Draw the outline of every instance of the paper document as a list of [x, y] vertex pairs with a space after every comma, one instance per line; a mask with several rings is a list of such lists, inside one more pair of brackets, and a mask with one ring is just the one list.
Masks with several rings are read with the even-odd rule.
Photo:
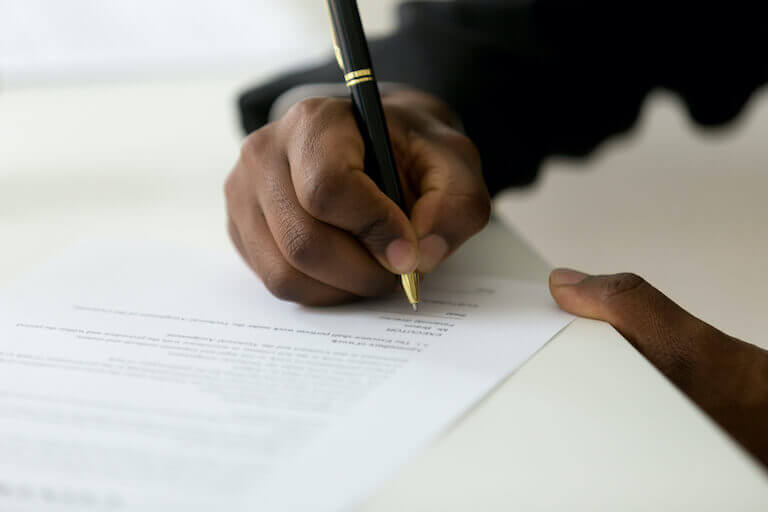
[[307, 308], [274, 299], [234, 254], [166, 247], [83, 245], [67, 251], [32, 275], [6, 289], [0, 296], [0, 510], [303, 510], [347, 510], [362, 502], [412, 455], [421, 450], [572, 319], [555, 308], [543, 284], [435, 274], [424, 279], [420, 311], [415, 314], [401, 292], [390, 297], [331, 308]]

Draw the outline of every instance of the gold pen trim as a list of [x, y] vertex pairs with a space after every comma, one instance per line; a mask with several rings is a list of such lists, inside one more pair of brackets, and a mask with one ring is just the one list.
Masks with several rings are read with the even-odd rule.
[[364, 77], [351, 80], [346, 82], [346, 86], [349, 87], [361, 83], [375, 80], [372, 76], [366, 76], [368, 77]]
[[344, 68], [342, 56], [333, 22], [333, 18], [331, 12], [331, 8], [327, 0], [325, 3], [326, 9], [329, 19], [331, 26], [331, 33], [333, 42], [334, 52], [335, 57], [338, 65], [340, 69], [344, 72]]
[[334, 46], [334, 52], [337, 63], [339, 67], [343, 72], [345, 70], [344, 69], [341, 51], [339, 47], [335, 45]]
[[366, 76], [372, 76], [372, 69], [368, 68], [352, 71], [344, 75], [344, 80], [347, 81], [358, 78]]

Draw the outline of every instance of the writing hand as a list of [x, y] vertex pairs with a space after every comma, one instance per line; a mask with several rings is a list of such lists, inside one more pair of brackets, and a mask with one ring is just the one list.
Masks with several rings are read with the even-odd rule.
[[280, 119], [250, 134], [242, 146], [241, 155], [225, 184], [231, 238], [241, 255], [274, 295], [282, 299], [309, 305], [333, 304], [364, 296], [374, 296], [391, 290], [399, 280], [395, 275], [415, 271], [430, 272], [452, 251], [487, 224], [491, 202], [481, 172], [480, 160], [473, 142], [451, 126], [451, 114], [440, 100], [417, 91], [400, 91], [384, 98], [383, 103], [406, 203], [410, 206], [410, 216], [400, 210], [363, 171], [364, 149], [349, 99], [315, 98], [297, 103]]
[[557, 269], [550, 276], [550, 290], [555, 300], [564, 310], [580, 316], [609, 322], [639, 351], [668, 378], [764, 464], [768, 467], [768, 352], [757, 347], [729, 336], [691, 315], [640, 277], [630, 274], [591, 276], [568, 269]]

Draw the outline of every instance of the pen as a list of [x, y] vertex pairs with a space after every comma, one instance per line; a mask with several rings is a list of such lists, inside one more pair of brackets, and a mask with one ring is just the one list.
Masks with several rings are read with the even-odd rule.
[[[351, 95], [356, 121], [365, 146], [364, 168], [366, 173], [388, 197], [398, 205], [402, 210], [406, 211], [379, 93], [368, 48], [357, 5], [356, 0], [326, 0], [331, 21], [335, 55]], [[421, 275], [417, 272], [401, 275], [401, 282], [406, 295], [415, 312], [418, 311]]]

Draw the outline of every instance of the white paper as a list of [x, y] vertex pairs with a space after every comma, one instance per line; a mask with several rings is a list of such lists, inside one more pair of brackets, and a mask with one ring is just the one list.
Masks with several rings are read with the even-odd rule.
[[7, 290], [0, 300], [0, 510], [172, 510], [346, 510], [361, 502], [410, 457], [428, 444], [571, 320], [550, 301], [545, 286], [513, 281], [434, 274], [425, 278], [420, 312], [414, 313], [401, 294], [334, 308], [306, 308], [273, 299], [234, 254], [132, 244], [123, 247], [86, 245], [66, 252], [49, 265]]

